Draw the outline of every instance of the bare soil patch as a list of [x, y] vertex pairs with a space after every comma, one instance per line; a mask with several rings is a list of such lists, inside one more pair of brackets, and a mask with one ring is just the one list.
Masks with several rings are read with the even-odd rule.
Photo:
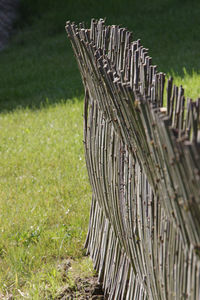
[[[63, 277], [67, 278], [66, 279], [67, 285], [63, 287], [63, 289], [59, 292], [57, 298], [56, 296], [55, 300], [76, 300], [74, 299], [83, 300], [89, 299], [94, 300], [100, 300], [107, 299], [104, 297], [104, 293], [102, 289], [102, 285], [98, 282], [98, 279], [96, 275], [92, 275], [90, 270], [87, 274], [92, 276], [86, 276], [87, 271], [86, 273], [85, 273], [81, 271], [81, 262], [80, 265], [80, 273], [77, 269], [78, 266], [77, 263], [72, 260], [67, 260], [59, 267], [63, 273]], [[73, 280], [73, 284], [69, 283]]]
[[105, 299], [104, 294], [102, 290], [102, 286], [98, 283], [97, 278], [98, 277], [89, 277], [87, 278], [76, 278], [75, 281], [75, 285], [72, 287], [68, 287], [62, 291], [58, 297], [57, 296], [56, 300], [70, 300], [75, 299], [84, 300], [88, 299], [97, 300], [101, 300]]

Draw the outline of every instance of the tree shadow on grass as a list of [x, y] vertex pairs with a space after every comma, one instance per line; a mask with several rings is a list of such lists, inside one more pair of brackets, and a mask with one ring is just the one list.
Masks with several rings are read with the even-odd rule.
[[59, 39], [59, 43], [63, 44], [62, 49], [56, 49], [53, 39], [36, 48], [31, 45], [25, 46], [17, 45], [9, 48], [0, 54], [0, 63], [1, 67], [0, 78], [1, 85], [0, 92], [0, 111], [11, 111], [20, 108], [24, 108], [39, 109], [48, 103], [48, 105], [65, 101], [68, 99], [77, 98], [82, 98], [83, 92], [83, 88], [77, 64], [70, 45], [66, 41], [66, 37], [64, 33]]
[[[37, 6], [34, 7], [35, 14], [23, 26], [18, 23], [18, 31], [9, 48], [0, 54], [0, 111], [11, 111], [19, 107], [39, 108], [48, 100], [50, 104], [76, 97], [80, 98], [83, 94], [83, 88], [75, 59], [70, 44], [64, 31], [65, 21], [69, 19], [78, 22], [84, 20], [88, 26], [91, 18], [107, 17], [107, 24], [119, 24], [133, 31], [133, 39], [141, 39], [143, 45], [149, 49], [149, 53], [153, 58], [153, 63], [158, 65], [160, 71], [181, 77], [185, 77], [183, 69], [185, 68], [188, 74], [192, 75], [193, 71], [200, 72], [200, 59], [199, 55], [200, 43], [200, 24], [199, 20], [200, 10], [200, 1], [158, 0], [140, 0], [133, 1], [129, 0], [123, 1], [116, 0], [114, 6], [111, 0], [102, 0], [101, 5], [89, 0], [66, 1], [60, 0], [57, 2], [58, 10], [53, 9], [56, 3], [51, 0], [47, 10], [43, 4], [41, 14], [37, 16]], [[26, 4], [23, 0], [23, 14], [28, 13]]]

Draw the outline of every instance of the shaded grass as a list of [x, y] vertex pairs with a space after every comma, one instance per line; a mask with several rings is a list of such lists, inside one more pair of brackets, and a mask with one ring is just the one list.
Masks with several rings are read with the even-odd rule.
[[[200, 27], [199, 17], [200, 11], [200, 2], [195, 0], [165, 0], [161, 1], [157, 0], [137, 0], [133, 1], [129, 0], [121, 1], [103, 0], [99, 3], [98, 1], [86, 0], [33, 1], [21, 0], [21, 20], [16, 25], [17, 34], [13, 36], [11, 47], [0, 54], [0, 63], [1, 67], [0, 78], [1, 85], [0, 92], [0, 110], [11, 110], [17, 107], [38, 107], [48, 98], [50, 103], [56, 103], [63, 99], [77, 97], [84, 94], [75, 60], [64, 28], [66, 20], [73, 20], [77, 22], [85, 21], [88, 26], [91, 18], [107, 17], [107, 24], [120, 24], [132, 30], [134, 39], [141, 38], [143, 45], [150, 49], [149, 53], [153, 58], [153, 63], [158, 65], [160, 71], [183, 78], [185, 78], [184, 67], [190, 77], [195, 70], [199, 77], [200, 60], [199, 55], [200, 41], [199, 37]], [[194, 80], [192, 87], [194, 97], [198, 96], [198, 83]]]

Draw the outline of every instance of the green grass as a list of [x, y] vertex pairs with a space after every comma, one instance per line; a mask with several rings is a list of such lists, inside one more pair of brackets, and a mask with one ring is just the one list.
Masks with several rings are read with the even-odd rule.
[[0, 295], [13, 294], [14, 299], [22, 299], [24, 295], [31, 299], [53, 299], [64, 283], [58, 266], [65, 258], [81, 259], [84, 252], [83, 247], [87, 229], [91, 192], [88, 181], [83, 152], [82, 122], [83, 90], [79, 74], [69, 41], [67, 39], [64, 28], [66, 20], [85, 21], [87, 25], [92, 17], [106, 17], [108, 24], [121, 24], [134, 32], [134, 39], [140, 38], [145, 47], [149, 48], [155, 64], [158, 64], [160, 70], [174, 76], [176, 84], [182, 84], [186, 91], [186, 95], [194, 98], [200, 96], [200, 66], [199, 61], [200, 37], [200, 25], [199, 21], [200, 9], [199, 1], [158, 0], [112, 1], [76, 0], [78, 1], [54, 0], [21, 0], [21, 18], [16, 25], [16, 30], [9, 47], [0, 54]]
[[[0, 64], [1, 68], [0, 77], [0, 110], [11, 110], [17, 107], [37, 107], [48, 98], [50, 103], [58, 102], [62, 99], [66, 99], [80, 96], [83, 92], [79, 74], [64, 27], [66, 20], [73, 20], [77, 22], [84, 20], [88, 26], [91, 18], [106, 17], [108, 24], [118, 23], [132, 30], [134, 39], [140, 38], [145, 47], [150, 48], [149, 52], [153, 59], [153, 63], [157, 64], [160, 70], [168, 74], [174, 73], [176, 77], [185, 78], [184, 67], [190, 77], [195, 70], [199, 78], [200, 61], [199, 57], [200, 41], [199, 37], [200, 27], [199, 19], [200, 9], [200, 2], [196, 0], [161, 0], [134, 0], [117, 1], [102, 0], [100, 5], [98, 1], [88, 0], [57, 0], [28, 1], [22, 0], [22, 10], [21, 21], [16, 24], [17, 33], [12, 40], [12, 46], [0, 54]], [[191, 97], [197, 97], [199, 84], [195, 81], [192, 85], [192, 92]]]
[[58, 273], [54, 264], [66, 257], [78, 257], [82, 256], [88, 218], [90, 191], [85, 167], [82, 142], [82, 102], [76, 100], [47, 107], [40, 110], [32, 111], [28, 109], [15, 111], [14, 113], [2, 114], [0, 118], [0, 138], [1, 142], [0, 149], [1, 164], [0, 169], [0, 251], [0, 287], [4, 286], [4, 290], [29, 289], [41, 295], [41, 289], [53, 292], [54, 282]]

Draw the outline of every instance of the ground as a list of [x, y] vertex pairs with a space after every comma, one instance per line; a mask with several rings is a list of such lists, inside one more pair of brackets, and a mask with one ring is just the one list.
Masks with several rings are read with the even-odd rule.
[[[59, 265], [59, 268], [63, 275], [63, 281], [67, 280], [66, 281], [66, 285], [64, 285], [62, 289], [59, 291], [57, 296], [54, 300], [62, 300], [73, 299], [84, 300], [88, 299], [97, 300], [104, 299], [104, 295], [101, 284], [98, 283], [98, 279], [97, 275], [90, 271], [89, 274], [83, 274], [79, 273], [79, 267], [82, 265], [77, 262], [71, 259], [70, 259], [63, 261], [61, 265]], [[85, 260], [89, 260], [88, 259], [87, 257], [83, 259], [81, 263]], [[91, 275], [89, 276], [86, 275]]]

